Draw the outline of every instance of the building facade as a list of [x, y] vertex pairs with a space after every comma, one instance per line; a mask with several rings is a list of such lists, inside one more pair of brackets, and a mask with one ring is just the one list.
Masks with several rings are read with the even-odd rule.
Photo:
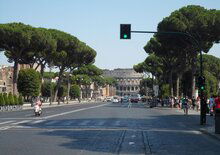
[[[2, 65], [1, 67], [0, 65], [0, 93], [7, 93], [11, 92], [12, 94], [13, 90], [13, 73], [14, 69], [13, 66], [6, 66]], [[30, 68], [30, 65], [26, 64], [18, 64], [18, 70], [20, 71], [22, 69], [26, 69]], [[37, 70], [38, 71], [40, 71], [41, 67], [39, 66]], [[38, 65], [36, 64], [33, 66], [35, 67]]]
[[131, 95], [138, 94], [140, 90], [140, 81], [142, 80], [144, 75], [142, 73], [138, 73], [134, 71], [135, 70], [131, 68], [125, 69], [117, 68], [119, 69], [109, 70], [103, 70], [103, 75], [107, 77], [112, 77], [116, 79], [117, 81], [116, 91], [116, 95], [121, 96], [127, 95]]
[[9, 66], [0, 66], [0, 93], [7, 93], [12, 92], [13, 86], [12, 88], [13, 76], [13, 67]]

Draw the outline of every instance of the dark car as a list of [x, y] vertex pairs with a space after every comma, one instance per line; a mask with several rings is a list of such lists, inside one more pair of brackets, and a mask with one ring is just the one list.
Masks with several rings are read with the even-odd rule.
[[138, 103], [139, 99], [139, 96], [137, 95], [132, 95], [130, 98], [130, 102], [135, 103], [133, 102]]

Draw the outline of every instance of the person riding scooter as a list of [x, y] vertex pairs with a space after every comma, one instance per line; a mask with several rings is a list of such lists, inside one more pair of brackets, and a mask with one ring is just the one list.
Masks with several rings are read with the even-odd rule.
[[42, 110], [41, 106], [42, 108], [42, 103], [40, 99], [41, 98], [37, 98], [37, 100], [36, 100], [34, 108], [35, 116], [40, 116], [42, 114]]

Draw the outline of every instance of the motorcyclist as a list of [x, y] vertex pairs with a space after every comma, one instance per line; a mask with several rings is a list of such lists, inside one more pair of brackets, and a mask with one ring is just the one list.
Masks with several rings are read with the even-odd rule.
[[42, 103], [40, 99], [41, 98], [37, 98], [36, 102], [35, 103], [35, 115], [40, 115], [42, 111]]

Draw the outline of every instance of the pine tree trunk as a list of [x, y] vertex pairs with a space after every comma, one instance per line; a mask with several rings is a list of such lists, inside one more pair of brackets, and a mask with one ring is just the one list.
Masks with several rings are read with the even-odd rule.
[[67, 74], [68, 78], [67, 76], [68, 80], [67, 87], [67, 105], [69, 103], [69, 99], [70, 89], [71, 84], [70, 83], [70, 71], [68, 75]]
[[196, 57], [194, 57], [192, 63], [192, 67], [191, 65], [192, 69], [191, 76], [192, 77], [191, 82], [192, 86], [191, 89], [192, 87], [191, 94], [191, 99], [195, 94], [195, 80], [196, 66]]
[[169, 79], [170, 93], [171, 96], [173, 96], [173, 80], [172, 75], [173, 71], [171, 70], [170, 72]]
[[18, 63], [16, 59], [14, 63], [13, 77], [13, 95], [17, 95], [18, 92], [17, 87], [17, 82], [19, 70], [18, 69]]
[[176, 82], [176, 96], [179, 97], [179, 92], [180, 82], [180, 78], [178, 74]]
[[59, 73], [59, 76], [55, 90], [54, 100], [52, 101], [56, 102], [58, 91], [60, 87], [61, 83], [62, 78], [61, 80], [64, 69], [62, 67]]

